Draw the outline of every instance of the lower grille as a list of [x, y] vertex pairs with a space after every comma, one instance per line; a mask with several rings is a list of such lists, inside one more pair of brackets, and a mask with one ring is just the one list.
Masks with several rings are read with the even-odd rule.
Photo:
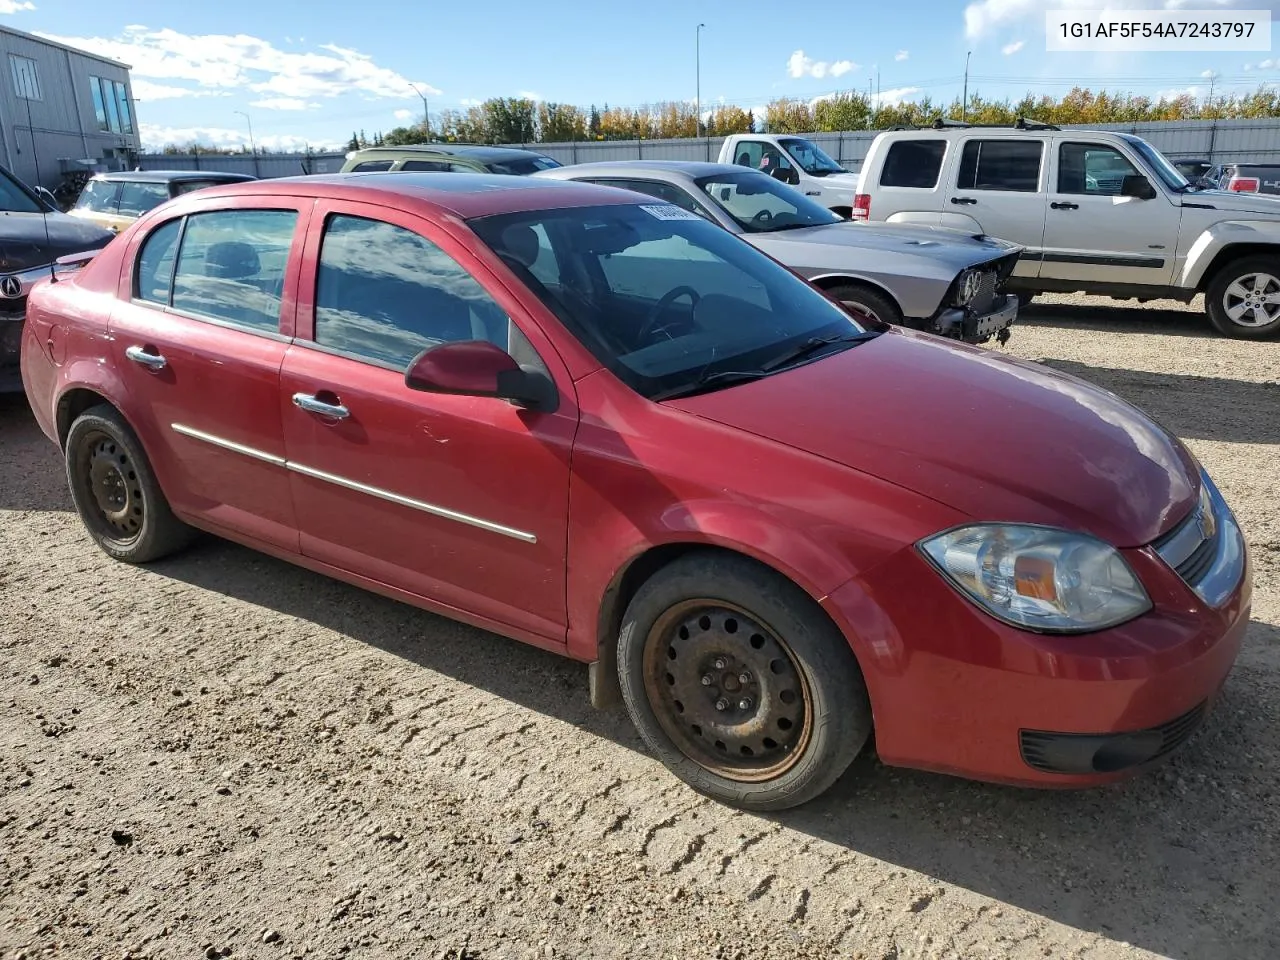
[[981, 281], [978, 292], [970, 305], [972, 310], [979, 315], [987, 314], [994, 308], [997, 296], [997, 276], [995, 271], [984, 271], [980, 276]]
[[1207, 715], [1208, 705], [1206, 700], [1186, 713], [1161, 725], [1143, 730], [1110, 734], [1074, 734], [1024, 730], [1019, 733], [1021, 758], [1032, 768], [1046, 773], [1069, 774], [1114, 773], [1154, 761], [1172, 752], [1191, 738]]
[[1194, 588], [1201, 582], [1211, 568], [1217, 555], [1221, 533], [1220, 525], [1213, 513], [1213, 505], [1205, 490], [1191, 513], [1171, 531], [1152, 544], [1156, 551], [1178, 574], [1188, 585]]

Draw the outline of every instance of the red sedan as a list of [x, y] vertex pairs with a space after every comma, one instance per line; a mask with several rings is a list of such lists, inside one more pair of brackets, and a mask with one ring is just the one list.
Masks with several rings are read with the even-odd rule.
[[871, 328], [758, 250], [680, 208], [608, 187], [498, 177], [399, 173], [284, 179], [213, 188], [156, 208], [70, 277], [40, 284], [31, 296], [22, 347], [23, 384], [43, 430], [64, 450], [73, 500], [92, 538], [112, 557], [141, 564], [179, 549], [198, 528], [445, 615], [588, 662], [594, 703], [622, 700], [650, 748], [684, 781], [720, 800], [761, 811], [794, 806], [826, 790], [874, 735], [883, 762], [1027, 785], [1089, 786], [1130, 773], [1184, 743], [1206, 715], [1234, 662], [1248, 618], [1252, 577], [1240, 527], [1210, 479], [1179, 440], [1112, 394], [1032, 364], [896, 328]]

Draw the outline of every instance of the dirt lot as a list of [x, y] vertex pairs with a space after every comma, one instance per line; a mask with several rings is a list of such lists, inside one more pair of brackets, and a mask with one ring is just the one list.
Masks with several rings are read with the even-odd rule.
[[1027, 792], [890, 769], [864, 757], [827, 797], [775, 818], [734, 813], [687, 790], [646, 755], [624, 716], [591, 711], [584, 667], [395, 604], [213, 539], [146, 570], [115, 564], [90, 546], [68, 504], [57, 451], [40, 436], [20, 399], [0, 400], [0, 957], [231, 957], [917, 958], [1273, 958], [1279, 955], [1280, 747], [1280, 344], [1231, 343], [1211, 335], [1200, 314], [1056, 297], [1029, 309], [1008, 350], [1088, 378], [1145, 407], [1192, 444], [1241, 516], [1255, 556], [1255, 621], [1222, 703], [1202, 732], [1170, 763], [1122, 786], [1089, 792]]

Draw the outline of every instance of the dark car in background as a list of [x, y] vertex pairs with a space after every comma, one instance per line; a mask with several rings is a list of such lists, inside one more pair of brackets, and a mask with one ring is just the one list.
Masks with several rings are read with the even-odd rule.
[[19, 373], [19, 348], [28, 292], [36, 282], [52, 273], [54, 262], [61, 256], [102, 248], [114, 237], [112, 232], [62, 213], [34, 190], [0, 166], [0, 393], [20, 392], [22, 388]]
[[1280, 164], [1248, 163], [1228, 163], [1209, 175], [1213, 177], [1213, 184], [1217, 189], [1238, 193], [1256, 193], [1274, 195], [1280, 195]]
[[341, 172], [457, 172], [524, 176], [561, 166], [554, 158], [537, 152], [523, 149], [469, 144], [429, 143], [420, 145], [371, 147], [348, 153]]
[[73, 216], [88, 220], [114, 232], [125, 228], [140, 216], [170, 199], [206, 187], [258, 179], [250, 175], [212, 171], [188, 170], [136, 170], [132, 171], [97, 174], [87, 182], [69, 213]]

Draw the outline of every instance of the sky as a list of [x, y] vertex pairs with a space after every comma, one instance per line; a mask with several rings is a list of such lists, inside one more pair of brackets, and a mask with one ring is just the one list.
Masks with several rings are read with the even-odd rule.
[[[842, 90], [878, 91], [886, 103], [927, 96], [947, 102], [961, 94], [968, 52], [971, 92], [996, 99], [1065, 92], [1076, 84], [1159, 97], [1249, 92], [1262, 83], [1280, 83], [1280, 58], [1270, 52], [1046, 53], [1045, 9], [1099, 7], [1102, 0], [899, 0], [893, 3], [836, 3], [787, 8], [761, 0], [648, 0], [623, 4], [583, 0], [487, 0], [483, 3], [412, 2], [366, 6], [350, 0], [310, 0], [291, 9], [280, 0], [232, 0], [184, 5], [162, 0], [89, 4], [82, 0], [0, 0], [0, 22], [129, 63], [145, 149], [192, 142], [231, 147], [248, 144], [250, 123], [259, 149], [334, 148], [360, 129], [370, 135], [422, 119], [424, 94], [433, 117], [500, 95], [579, 104], [637, 105], [666, 100], [694, 101], [699, 83], [704, 110], [722, 101], [758, 109], [777, 97], [811, 99]], [[1280, 9], [1280, 0], [1107, 0], [1110, 8]]]

